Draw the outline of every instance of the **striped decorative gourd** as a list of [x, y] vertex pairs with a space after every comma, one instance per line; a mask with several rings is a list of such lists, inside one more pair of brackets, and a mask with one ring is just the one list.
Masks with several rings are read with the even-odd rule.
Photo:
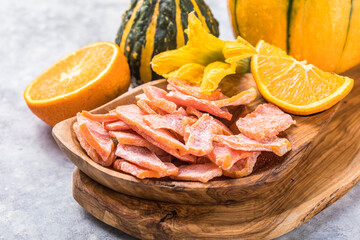
[[323, 70], [327, 71], [340, 73], [360, 63], [360, 0], [228, 0], [229, 8], [231, 15], [234, 32], [236, 36], [239, 35], [255, 46], [260, 39], [280, 47], [298, 60], [306, 60], [310, 63], [315, 65]]
[[218, 23], [212, 14], [209, 8], [203, 0], [132, 0], [129, 9], [123, 14], [122, 23], [118, 31], [116, 42], [127, 58], [132, 74], [132, 84], [136, 86], [149, 81], [162, 78], [152, 71], [150, 64], [152, 57], [161, 52], [178, 48], [185, 45], [187, 41], [187, 37], [184, 31], [187, 27], [188, 13], [194, 11], [203, 24], [213, 35], [219, 36]]

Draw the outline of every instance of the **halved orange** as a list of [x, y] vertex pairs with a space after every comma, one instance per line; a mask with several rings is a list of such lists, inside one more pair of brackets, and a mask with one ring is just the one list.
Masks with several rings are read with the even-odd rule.
[[353, 79], [322, 71], [316, 67], [303, 61], [300, 62], [288, 55], [281, 49], [261, 40], [257, 45], [256, 49], [259, 53], [253, 56], [251, 62], [251, 69], [258, 88], [263, 97], [268, 101], [278, 106], [288, 113], [303, 115], [313, 114], [328, 109], [344, 98], [351, 90], [353, 86]]
[[111, 100], [128, 89], [130, 82], [130, 70], [126, 58], [115, 43], [107, 42], [96, 42], [80, 49], [64, 57], [57, 62], [34, 80], [26, 89], [24, 93], [24, 97], [31, 111], [41, 119], [50, 125], [53, 126], [60, 121], [73, 116], [78, 112], [82, 110], [90, 110], [99, 106]]

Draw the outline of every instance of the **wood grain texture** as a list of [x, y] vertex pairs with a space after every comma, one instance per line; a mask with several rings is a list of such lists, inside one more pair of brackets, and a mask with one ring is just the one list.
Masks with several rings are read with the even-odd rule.
[[275, 184], [268, 187], [266, 191], [259, 192], [251, 198], [237, 203], [227, 204], [212, 204], [192, 205], [146, 200], [124, 195], [102, 186], [75, 168], [73, 182], [73, 194], [76, 201], [98, 219], [135, 237], [145, 239], [242, 239], [271, 239], [279, 236], [299, 226], [330, 205], [342, 196], [360, 181], [360, 174], [360, 68], [346, 72], [347, 75], [356, 79], [354, 89], [344, 101], [327, 128], [322, 130], [314, 140], [311, 147], [304, 155], [297, 165]]
[[[331, 119], [339, 105], [339, 104], [327, 111], [310, 116], [293, 116], [297, 122], [296, 126], [291, 127], [283, 136], [287, 137], [292, 144], [292, 150], [282, 157], [278, 157], [274, 154], [270, 153], [263, 153], [259, 158], [252, 174], [246, 177], [237, 179], [232, 179], [224, 177], [205, 183], [165, 180], [156, 180], [150, 179], [140, 180], [132, 176], [102, 166], [92, 161], [81, 148], [72, 129], [75, 118], [68, 119], [56, 125], [53, 129], [53, 135], [57, 143], [62, 150], [75, 165], [83, 172], [96, 181], [118, 192], [145, 199], [156, 200], [168, 202], [192, 204], [215, 203], [227, 203], [240, 202], [252, 198], [260, 193], [266, 193], [271, 185], [275, 184], [287, 175], [301, 160], [303, 156], [315, 138]], [[153, 85], [166, 89], [166, 82], [162, 79], [136, 88], [121, 96], [109, 103], [93, 111], [95, 113], [105, 113], [119, 105], [135, 103], [135, 95], [142, 93], [142, 86]], [[236, 75], [228, 78], [222, 82], [224, 91], [230, 95], [254, 86], [254, 81], [251, 74], [246, 74], [241, 77]], [[233, 115], [232, 121], [224, 121], [234, 132], [238, 131], [235, 125], [235, 121], [241, 116], [243, 116], [252, 111], [260, 104], [266, 102], [258, 93], [258, 98], [250, 105], [230, 108], [230, 111]], [[227, 82], [232, 84], [223, 84]]]

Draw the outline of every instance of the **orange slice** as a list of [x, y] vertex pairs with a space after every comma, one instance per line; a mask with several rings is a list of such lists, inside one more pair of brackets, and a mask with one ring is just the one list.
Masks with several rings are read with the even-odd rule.
[[328, 109], [344, 98], [351, 90], [353, 86], [353, 79], [322, 71], [313, 65], [308, 64], [304, 61], [300, 62], [289, 56], [281, 49], [263, 41], [260, 41], [256, 48], [259, 54], [252, 56], [251, 69], [258, 88], [263, 97], [268, 101], [275, 104], [287, 112], [300, 115], [307, 115], [316, 113]]
[[24, 93], [24, 97], [31, 111], [41, 119], [50, 125], [53, 126], [60, 121], [73, 116], [82, 110], [90, 110], [99, 106], [111, 100], [128, 89], [130, 82], [130, 72], [127, 60], [116, 44], [109, 42], [96, 42], [80, 49], [64, 57], [35, 79], [26, 89]]

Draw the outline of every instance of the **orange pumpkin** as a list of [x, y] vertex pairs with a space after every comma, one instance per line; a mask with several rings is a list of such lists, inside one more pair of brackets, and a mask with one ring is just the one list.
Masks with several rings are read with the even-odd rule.
[[340, 73], [360, 63], [360, 0], [228, 0], [228, 5], [231, 16], [233, 29], [236, 36], [240, 35], [255, 46], [260, 39], [278, 46], [294, 57], [299, 60], [306, 60], [325, 71]]

